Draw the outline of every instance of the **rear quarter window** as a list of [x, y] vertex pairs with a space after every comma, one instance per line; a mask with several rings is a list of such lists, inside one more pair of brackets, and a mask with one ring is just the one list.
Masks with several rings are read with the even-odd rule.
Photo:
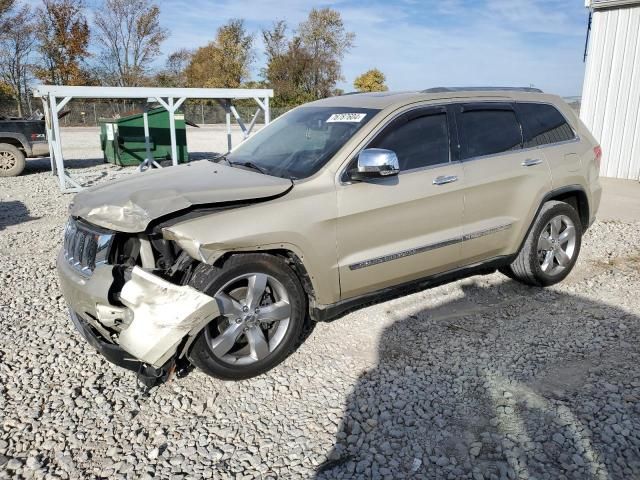
[[524, 136], [524, 144], [525, 148], [537, 147], [551, 144], [573, 140], [575, 137], [575, 133], [564, 117], [554, 106], [547, 104], [523, 103], [518, 103], [517, 106], [518, 115], [522, 123]]

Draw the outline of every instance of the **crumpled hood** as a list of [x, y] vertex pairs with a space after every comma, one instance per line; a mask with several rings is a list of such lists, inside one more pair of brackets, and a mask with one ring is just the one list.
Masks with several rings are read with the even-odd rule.
[[293, 185], [290, 180], [205, 161], [198, 161], [193, 163], [134, 174], [126, 178], [90, 188], [77, 194], [70, 208], [70, 214], [102, 227], [118, 231], [133, 233], [144, 231], [152, 220], [197, 205], [257, 199], [284, 194]]

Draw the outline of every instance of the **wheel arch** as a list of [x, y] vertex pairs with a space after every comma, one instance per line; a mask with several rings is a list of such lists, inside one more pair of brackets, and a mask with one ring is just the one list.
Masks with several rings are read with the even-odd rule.
[[8, 144], [14, 146], [26, 154], [30, 153], [29, 145], [25, 137], [21, 134], [3, 133], [0, 137], [0, 144], [3, 143]]
[[589, 208], [588, 197], [584, 188], [580, 185], [571, 185], [552, 190], [543, 197], [538, 206], [521, 241], [518, 249], [510, 258], [506, 263], [511, 263], [517, 256], [522, 249], [534, 225], [537, 218], [545, 203], [552, 201], [561, 201], [573, 206], [577, 210], [583, 229], [583, 234], [588, 229], [589, 225], [590, 212]]
[[546, 196], [540, 207], [541, 208], [545, 202], [554, 200], [557, 201], [561, 201], [569, 204], [577, 210], [584, 233], [589, 228], [590, 208], [587, 193], [580, 185], [575, 185], [557, 190]]
[[292, 249], [283, 247], [279, 248], [272, 248], [236, 251], [229, 251], [220, 256], [212, 265], [220, 267], [229, 259], [234, 256], [258, 253], [272, 255], [283, 259], [292, 269], [299, 279], [307, 298], [309, 309], [316, 303], [316, 291], [310, 274], [304, 263], [301, 255]]

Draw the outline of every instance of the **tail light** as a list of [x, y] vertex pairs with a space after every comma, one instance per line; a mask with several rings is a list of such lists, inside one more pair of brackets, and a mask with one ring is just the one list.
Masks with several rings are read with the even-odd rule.
[[597, 145], [599, 146], [594, 147], [594, 154], [595, 156], [594, 161], [595, 165], [598, 170], [600, 169], [602, 156], [603, 152], [601, 146]]

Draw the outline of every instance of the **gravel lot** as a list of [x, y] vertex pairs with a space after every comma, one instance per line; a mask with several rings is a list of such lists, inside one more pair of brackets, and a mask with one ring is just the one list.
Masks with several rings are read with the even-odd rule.
[[[563, 284], [547, 290], [524, 287], [498, 274], [472, 278], [362, 309], [331, 323], [319, 325], [305, 344], [282, 365], [263, 377], [237, 383], [225, 383], [196, 372], [158, 388], [147, 397], [138, 394], [133, 375], [106, 362], [73, 331], [59, 292], [54, 264], [71, 195], [60, 196], [46, 160], [38, 160], [20, 177], [0, 181], [0, 478], [418, 478], [627, 479], [640, 477], [640, 223], [599, 222], [588, 232], [577, 269]], [[133, 171], [101, 164], [85, 130], [68, 129], [70, 170], [86, 179], [105, 179]]]

